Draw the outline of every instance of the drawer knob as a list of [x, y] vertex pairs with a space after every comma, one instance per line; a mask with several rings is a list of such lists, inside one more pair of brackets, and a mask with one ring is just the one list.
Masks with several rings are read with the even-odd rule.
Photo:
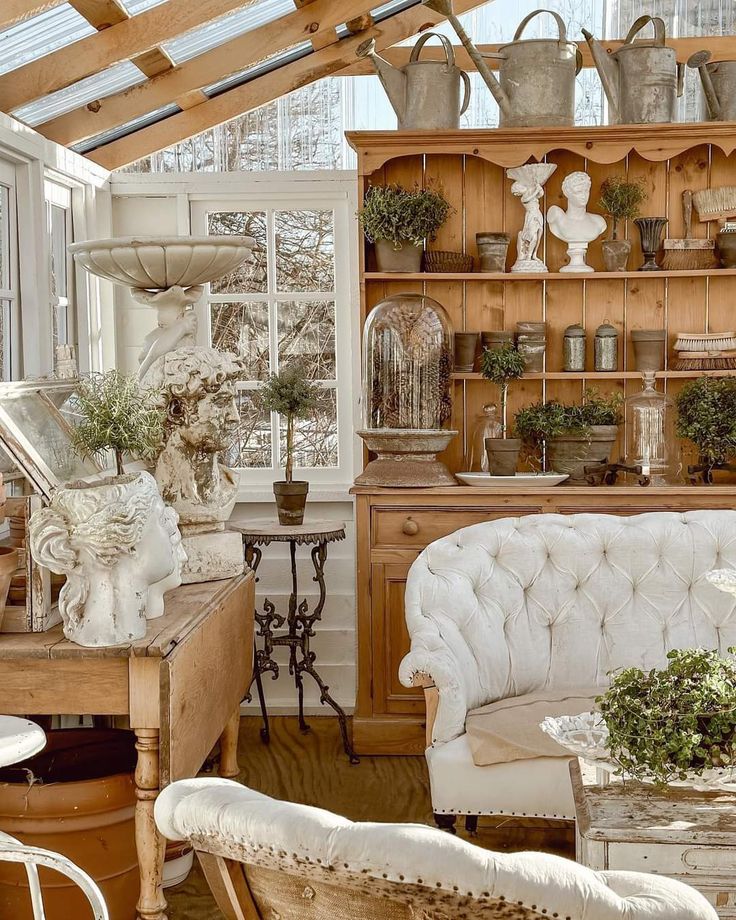
[[417, 522], [410, 517], [407, 517], [402, 527], [402, 531], [405, 535], [410, 536], [415, 536], [419, 531], [419, 526]]

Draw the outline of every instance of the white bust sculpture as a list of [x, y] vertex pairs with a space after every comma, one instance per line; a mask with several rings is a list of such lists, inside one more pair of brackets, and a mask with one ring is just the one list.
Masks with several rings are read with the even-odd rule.
[[556, 205], [551, 206], [547, 212], [547, 222], [552, 233], [559, 239], [568, 244], [568, 264], [560, 268], [560, 272], [591, 272], [595, 270], [585, 262], [588, 245], [606, 230], [607, 224], [604, 217], [586, 211], [591, 189], [591, 179], [585, 172], [577, 171], [567, 175], [562, 184], [562, 191], [568, 202], [567, 211]]
[[146, 619], [162, 615], [164, 592], [181, 583], [180, 570], [185, 557], [174, 510], [165, 506], [154, 479], [149, 473], [141, 471], [97, 482], [72, 484], [55, 492], [48, 507], [35, 512], [29, 522], [30, 546], [34, 559], [54, 572], [68, 576], [60, 594], [59, 603], [65, 637], [88, 648], [122, 644], [142, 638], [146, 632]]
[[512, 273], [531, 272], [547, 272], [547, 267], [543, 260], [538, 257], [538, 250], [544, 233], [544, 220], [539, 203], [544, 193], [544, 184], [557, 168], [555, 164], [535, 163], [506, 169], [506, 176], [514, 181], [510, 189], [514, 196], [519, 198], [525, 210], [523, 229], [517, 234], [517, 259], [511, 269]]
[[243, 569], [242, 543], [238, 534], [224, 533], [224, 523], [231, 515], [238, 493], [238, 476], [221, 462], [222, 454], [230, 445], [240, 420], [236, 397], [236, 383], [243, 373], [242, 361], [233, 354], [198, 346], [189, 346], [172, 351], [155, 360], [142, 382], [146, 385], [161, 391], [166, 411], [164, 447], [156, 462], [155, 477], [164, 498], [178, 513], [188, 560], [183, 572], [184, 583], [231, 577]]

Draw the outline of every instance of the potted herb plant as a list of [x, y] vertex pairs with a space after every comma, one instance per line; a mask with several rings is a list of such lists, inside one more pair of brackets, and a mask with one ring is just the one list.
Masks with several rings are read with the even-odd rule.
[[524, 359], [513, 343], [506, 343], [497, 348], [485, 349], [482, 356], [482, 373], [484, 377], [497, 385], [500, 393], [500, 417], [502, 436], [498, 438], [486, 438], [485, 443], [490, 475], [508, 476], [515, 475], [521, 446], [520, 438], [507, 438], [507, 405], [509, 384], [511, 380], [520, 378], [524, 374], [525, 364]]
[[368, 190], [358, 217], [366, 238], [374, 244], [378, 270], [384, 272], [420, 272], [424, 239], [434, 239], [437, 231], [453, 209], [440, 192], [430, 188], [416, 188], [409, 190], [400, 185], [393, 184], [385, 186], [371, 186]]
[[676, 404], [678, 412], [677, 433], [679, 437], [690, 440], [698, 450], [700, 464], [704, 467], [706, 481], [710, 481], [710, 473], [716, 465], [732, 462], [736, 459], [736, 377], [700, 377], [685, 384], [676, 397]]
[[306, 377], [301, 365], [295, 363], [284, 367], [277, 373], [269, 376], [258, 394], [257, 401], [264, 410], [277, 413], [286, 420], [285, 463], [285, 480], [274, 482], [273, 489], [277, 506], [280, 525], [302, 525], [309, 486], [307, 481], [293, 481], [293, 474], [295, 421], [307, 417], [317, 406], [320, 388]]
[[630, 239], [618, 239], [618, 221], [634, 220], [639, 214], [640, 206], [646, 195], [642, 180], [628, 181], [623, 176], [611, 176], [602, 183], [599, 202], [599, 206], [607, 216], [611, 218], [611, 238], [602, 242], [602, 252], [605, 269], [610, 272], [625, 271], [632, 246]]

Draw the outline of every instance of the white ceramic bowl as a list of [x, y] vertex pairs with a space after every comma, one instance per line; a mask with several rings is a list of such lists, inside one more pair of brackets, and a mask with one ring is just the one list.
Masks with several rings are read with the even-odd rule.
[[548, 487], [556, 486], [569, 478], [569, 474], [547, 473], [518, 473], [512, 476], [493, 476], [484, 472], [460, 472], [455, 474], [458, 479], [466, 485], [477, 487], [508, 486], [522, 488], [531, 486]]

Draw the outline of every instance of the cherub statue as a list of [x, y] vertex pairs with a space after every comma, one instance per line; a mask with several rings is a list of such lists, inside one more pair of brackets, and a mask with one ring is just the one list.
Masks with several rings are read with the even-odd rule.
[[544, 193], [544, 185], [556, 168], [556, 164], [536, 163], [513, 168], [506, 169], [507, 177], [514, 180], [511, 189], [512, 194], [520, 199], [525, 211], [524, 224], [517, 237], [517, 259], [511, 269], [513, 273], [528, 272], [547, 272], [547, 266], [538, 256], [538, 250], [544, 233], [544, 220], [539, 203]]

